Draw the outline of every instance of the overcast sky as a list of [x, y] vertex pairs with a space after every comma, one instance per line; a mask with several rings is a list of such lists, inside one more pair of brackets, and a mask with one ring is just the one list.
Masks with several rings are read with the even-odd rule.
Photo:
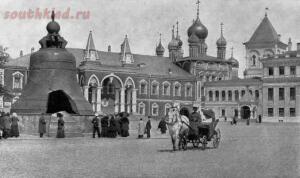
[[[61, 29], [60, 33], [68, 42], [67, 47], [80, 48], [85, 47], [89, 31], [92, 30], [95, 44], [97, 49], [106, 51], [108, 45], [112, 45], [112, 51], [116, 52], [120, 52], [120, 46], [126, 33], [129, 37], [131, 49], [133, 53], [146, 54], [155, 55], [155, 47], [159, 38], [159, 33], [162, 33], [162, 43], [166, 49], [171, 37], [171, 31], [172, 25], [179, 21], [179, 33], [183, 42], [184, 52], [184, 56], [188, 56], [187, 30], [196, 16], [196, 0], [87, 0], [1, 0], [0, 15], [0, 21], [1, 25], [0, 36], [1, 45], [8, 47], [8, 51], [12, 57], [17, 57], [22, 49], [25, 54], [30, 52], [31, 47], [39, 48], [38, 41], [47, 34], [45, 29], [48, 19], [12, 19], [14, 11], [29, 11], [30, 8], [35, 12], [38, 7], [42, 13], [45, 8], [51, 9], [54, 8], [65, 13], [70, 7], [70, 16], [75, 14], [79, 11], [89, 11], [91, 16], [87, 19], [58, 19]], [[296, 43], [300, 41], [300, 0], [206, 0], [202, 0], [200, 6], [200, 18], [202, 22], [208, 29], [208, 36], [206, 40], [208, 47], [208, 54], [216, 57], [216, 41], [220, 35], [220, 23], [224, 22], [224, 35], [227, 41], [227, 58], [230, 57], [230, 48], [234, 46], [234, 57], [238, 59], [240, 63], [240, 76], [245, 67], [245, 49], [242, 43], [247, 41], [261, 21], [265, 13], [265, 7], [269, 7], [268, 16], [277, 32], [282, 35], [282, 41], [286, 43], [290, 36], [293, 42], [293, 48], [296, 49]], [[168, 55], [166, 50], [165, 56]]]

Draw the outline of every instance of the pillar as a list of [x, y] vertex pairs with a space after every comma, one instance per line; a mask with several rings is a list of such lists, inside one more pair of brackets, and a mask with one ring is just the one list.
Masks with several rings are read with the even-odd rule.
[[115, 110], [114, 108], [115, 113], [119, 113], [119, 108], [120, 102], [119, 97], [120, 99], [119, 95], [120, 97], [120, 92], [117, 88], [115, 91]]
[[137, 98], [137, 89], [133, 89], [132, 94], [132, 111], [133, 113], [137, 113], [137, 108], [136, 110], [137, 106], [137, 100], [136, 102]]
[[83, 86], [84, 90], [83, 91], [85, 99], [88, 101], [88, 90], [89, 86]]
[[238, 119], [241, 119], [241, 108], [242, 107], [238, 106]]
[[254, 106], [250, 107], [250, 119], [253, 119], [253, 107]]
[[131, 89], [127, 89], [127, 90], [126, 94], [127, 92], [126, 97], [126, 102], [127, 112], [130, 113], [131, 113], [132, 105], [131, 106], [132, 102], [131, 104], [132, 100], [132, 90]]
[[211, 90], [213, 95], [213, 100], [211, 101], [216, 102], [216, 95], [215, 94], [216, 90]]
[[97, 90], [97, 98], [96, 103], [97, 101], [96, 106], [96, 112], [100, 112], [101, 114], [101, 101], [102, 103], [101, 98], [101, 93], [102, 87], [99, 87], [98, 85]]
[[124, 112], [125, 110], [125, 88], [121, 88], [120, 97], [121, 95], [120, 102], [120, 106], [121, 104], [120, 108], [120, 112]]

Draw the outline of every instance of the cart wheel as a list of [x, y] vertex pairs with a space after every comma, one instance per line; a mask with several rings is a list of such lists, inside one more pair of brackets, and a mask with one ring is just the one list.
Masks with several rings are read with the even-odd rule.
[[203, 138], [202, 143], [202, 150], [205, 150], [207, 145], [207, 140], [206, 136], [203, 136], [202, 140]]

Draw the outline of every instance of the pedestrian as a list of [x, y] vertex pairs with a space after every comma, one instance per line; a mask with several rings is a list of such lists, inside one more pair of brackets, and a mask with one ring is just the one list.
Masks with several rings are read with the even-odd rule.
[[124, 112], [122, 113], [121, 122], [121, 136], [124, 137], [128, 137], [129, 135], [129, 123], [128, 114]]
[[93, 138], [95, 138], [95, 137], [96, 131], [99, 139], [100, 136], [99, 123], [100, 121], [98, 116], [100, 115], [97, 113], [95, 113], [95, 116], [92, 121], [93, 127]]
[[108, 133], [107, 135], [108, 131], [108, 129], [109, 119], [107, 115], [105, 115], [105, 116], [101, 118], [101, 135], [100, 133], [101, 137], [107, 137]]
[[40, 118], [39, 119], [39, 131], [38, 129], [40, 136], [41, 139], [46, 132], [46, 120], [44, 115], [46, 114], [42, 113]]
[[246, 123], [246, 125], [250, 125], [250, 117], [248, 117]]
[[145, 131], [144, 123], [142, 118], [141, 117], [138, 123], [138, 138], [141, 139], [142, 139]]
[[10, 118], [11, 122], [10, 136], [13, 137], [19, 137], [19, 125], [18, 127], [19, 118], [18, 118], [16, 113], [12, 113], [12, 117]]
[[150, 136], [151, 126], [151, 118], [152, 117], [148, 116], [148, 120], [146, 124], [145, 133], [147, 134], [147, 138], [150, 138], [151, 134]]
[[56, 138], [65, 138], [64, 126], [64, 122], [65, 123], [63, 119], [63, 115], [61, 113], [57, 113], [58, 121], [57, 133]]
[[11, 114], [7, 113], [5, 115], [4, 113], [3, 122], [3, 138], [7, 139], [10, 135], [11, 124], [10, 122], [9, 115]]
[[121, 135], [121, 127], [120, 118], [120, 114], [116, 114], [115, 119], [116, 127], [117, 135]]
[[166, 123], [164, 118], [162, 118], [158, 125], [158, 129], [160, 129], [161, 133], [161, 134], [165, 134], [167, 129]]
[[258, 117], [259, 123], [263, 122], [262, 121], [262, 116], [260, 114]]
[[109, 122], [108, 133], [108, 137], [113, 138], [115, 138], [117, 136], [116, 121], [113, 115], [110, 115]]

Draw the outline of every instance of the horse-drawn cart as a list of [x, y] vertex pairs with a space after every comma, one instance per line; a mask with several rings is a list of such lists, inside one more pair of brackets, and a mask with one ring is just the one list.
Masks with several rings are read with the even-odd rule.
[[190, 122], [189, 128], [189, 132], [187, 136], [183, 135], [180, 135], [179, 142], [179, 149], [187, 149], [187, 147], [188, 143], [192, 143], [193, 147], [197, 148], [201, 143], [202, 149], [206, 149], [208, 142], [212, 142], [213, 149], [214, 148], [218, 148], [220, 141], [221, 137], [221, 133], [219, 128], [215, 129], [219, 121], [218, 119], [215, 119], [214, 113], [211, 111], [206, 110], [202, 110], [203, 113], [206, 118], [210, 118], [210, 120], [208, 121], [197, 122], [197, 123]]

